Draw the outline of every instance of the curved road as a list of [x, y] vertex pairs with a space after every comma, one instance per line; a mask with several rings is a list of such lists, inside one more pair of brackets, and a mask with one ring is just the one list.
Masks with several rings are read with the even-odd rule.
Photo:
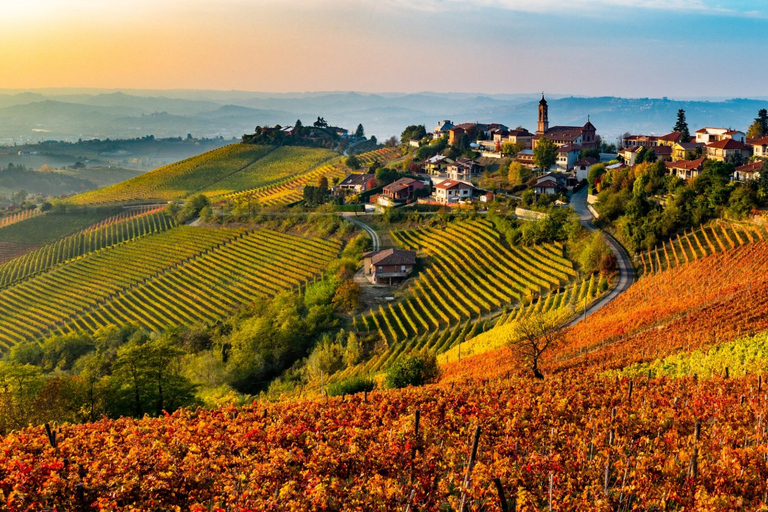
[[[619, 274], [619, 281], [616, 287], [612, 290], [602, 299], [598, 302], [592, 305], [588, 310], [570, 323], [569, 326], [575, 324], [612, 301], [631, 286], [635, 279], [635, 275], [633, 267], [630, 262], [630, 258], [623, 246], [609, 234], [603, 231], [603, 235], [617, 258], [617, 263]], [[574, 210], [579, 216], [581, 224], [591, 231], [598, 230], [592, 222], [593, 216], [587, 206], [587, 187], [585, 187], [571, 197], [571, 205]]]
[[355, 217], [354, 214], [342, 214], [343, 218], [355, 224], [364, 230], [368, 233], [372, 240], [372, 251], [374, 252], [379, 251], [380, 247], [380, 239], [378, 233], [369, 226]]

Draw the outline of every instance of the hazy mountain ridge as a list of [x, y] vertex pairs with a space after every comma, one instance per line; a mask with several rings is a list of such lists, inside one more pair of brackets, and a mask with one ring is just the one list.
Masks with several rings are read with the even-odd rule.
[[[4, 143], [47, 140], [72, 140], [94, 138], [129, 138], [151, 134], [157, 137], [183, 137], [190, 133], [197, 137], [239, 137], [257, 125], [292, 124], [300, 118], [306, 125], [321, 115], [330, 123], [353, 129], [362, 122], [368, 135], [375, 135], [380, 139], [399, 134], [406, 125], [425, 124], [430, 131], [441, 118], [456, 122], [499, 122], [512, 127], [521, 125], [533, 131], [536, 126], [538, 94], [504, 95], [455, 93], [369, 94], [356, 92], [288, 93], [277, 94], [234, 91], [104, 91], [53, 90], [0, 94], [0, 140]], [[606, 141], [613, 141], [623, 132], [660, 134], [670, 131], [678, 109], [685, 108], [691, 130], [704, 126], [722, 126], [746, 130], [760, 108], [768, 107], [768, 100], [732, 99], [717, 101], [606, 97], [567, 97], [552, 95], [548, 97], [550, 125], [580, 125], [585, 123], [588, 115]]]

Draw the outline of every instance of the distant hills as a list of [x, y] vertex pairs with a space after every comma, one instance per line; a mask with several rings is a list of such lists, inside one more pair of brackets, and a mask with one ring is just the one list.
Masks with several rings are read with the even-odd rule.
[[[97, 138], [132, 138], [151, 134], [157, 137], [184, 137], [190, 133], [196, 137], [239, 137], [244, 133], [250, 133], [256, 125], [292, 124], [300, 118], [306, 125], [321, 115], [331, 123], [353, 129], [362, 122], [368, 135], [375, 135], [380, 139], [399, 134], [406, 125], [425, 124], [429, 131], [440, 119], [450, 119], [455, 122], [496, 122], [535, 130], [538, 94], [500, 95], [432, 93], [398, 94], [370, 94], [351, 92], [328, 92], [277, 94], [233, 91], [111, 91], [66, 90], [0, 91], [0, 145], [45, 140], [70, 140]], [[624, 132], [665, 133], [671, 129], [678, 109], [685, 108], [691, 129], [707, 125], [731, 127], [746, 130], [760, 108], [768, 108], [768, 99], [678, 100], [664, 98], [572, 97], [548, 95], [550, 124], [584, 124], [588, 115], [606, 141], [613, 141]]]

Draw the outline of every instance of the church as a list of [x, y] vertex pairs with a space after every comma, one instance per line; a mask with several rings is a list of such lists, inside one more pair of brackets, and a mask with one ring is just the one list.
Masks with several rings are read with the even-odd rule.
[[568, 145], [572, 146], [576, 146], [580, 149], [597, 149], [597, 143], [596, 128], [588, 119], [585, 125], [581, 126], [557, 126], [549, 127], [548, 116], [548, 106], [543, 94], [538, 106], [538, 121], [537, 130], [532, 142], [534, 149], [538, 140], [544, 137], [553, 142], [560, 147]]

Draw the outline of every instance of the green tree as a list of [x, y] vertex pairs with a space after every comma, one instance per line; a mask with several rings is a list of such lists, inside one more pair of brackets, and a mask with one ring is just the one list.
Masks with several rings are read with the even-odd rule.
[[509, 165], [508, 172], [508, 179], [510, 186], [517, 186], [522, 185], [528, 182], [532, 175], [531, 169], [528, 169], [518, 162], [513, 162]]
[[401, 141], [420, 140], [424, 138], [427, 134], [426, 129], [424, 125], [408, 125], [403, 131], [400, 138]]
[[685, 109], [679, 109], [677, 113], [677, 120], [672, 130], [678, 132], [682, 133], [681, 140], [686, 143], [690, 136], [690, 134], [686, 118]]
[[362, 124], [358, 124], [357, 128], [355, 132], [354, 136], [358, 138], [362, 138], [366, 135], [365, 134], [364, 128]]
[[439, 377], [439, 369], [435, 353], [424, 350], [420, 352], [415, 352], [397, 359], [392, 365], [387, 372], [385, 381], [388, 388], [401, 388], [409, 386], [419, 386], [436, 381]]
[[360, 162], [357, 156], [353, 155], [349, 155], [346, 159], [345, 162], [346, 166], [352, 169], [358, 169], [360, 166]]
[[768, 134], [768, 110], [764, 109], [760, 109], [757, 117], [749, 128], [747, 132], [747, 138], [753, 139], [760, 138]]
[[542, 170], [545, 171], [554, 166], [557, 160], [557, 145], [553, 142], [545, 137], [541, 137], [538, 141], [534, 150], [534, 161], [537, 167]]

